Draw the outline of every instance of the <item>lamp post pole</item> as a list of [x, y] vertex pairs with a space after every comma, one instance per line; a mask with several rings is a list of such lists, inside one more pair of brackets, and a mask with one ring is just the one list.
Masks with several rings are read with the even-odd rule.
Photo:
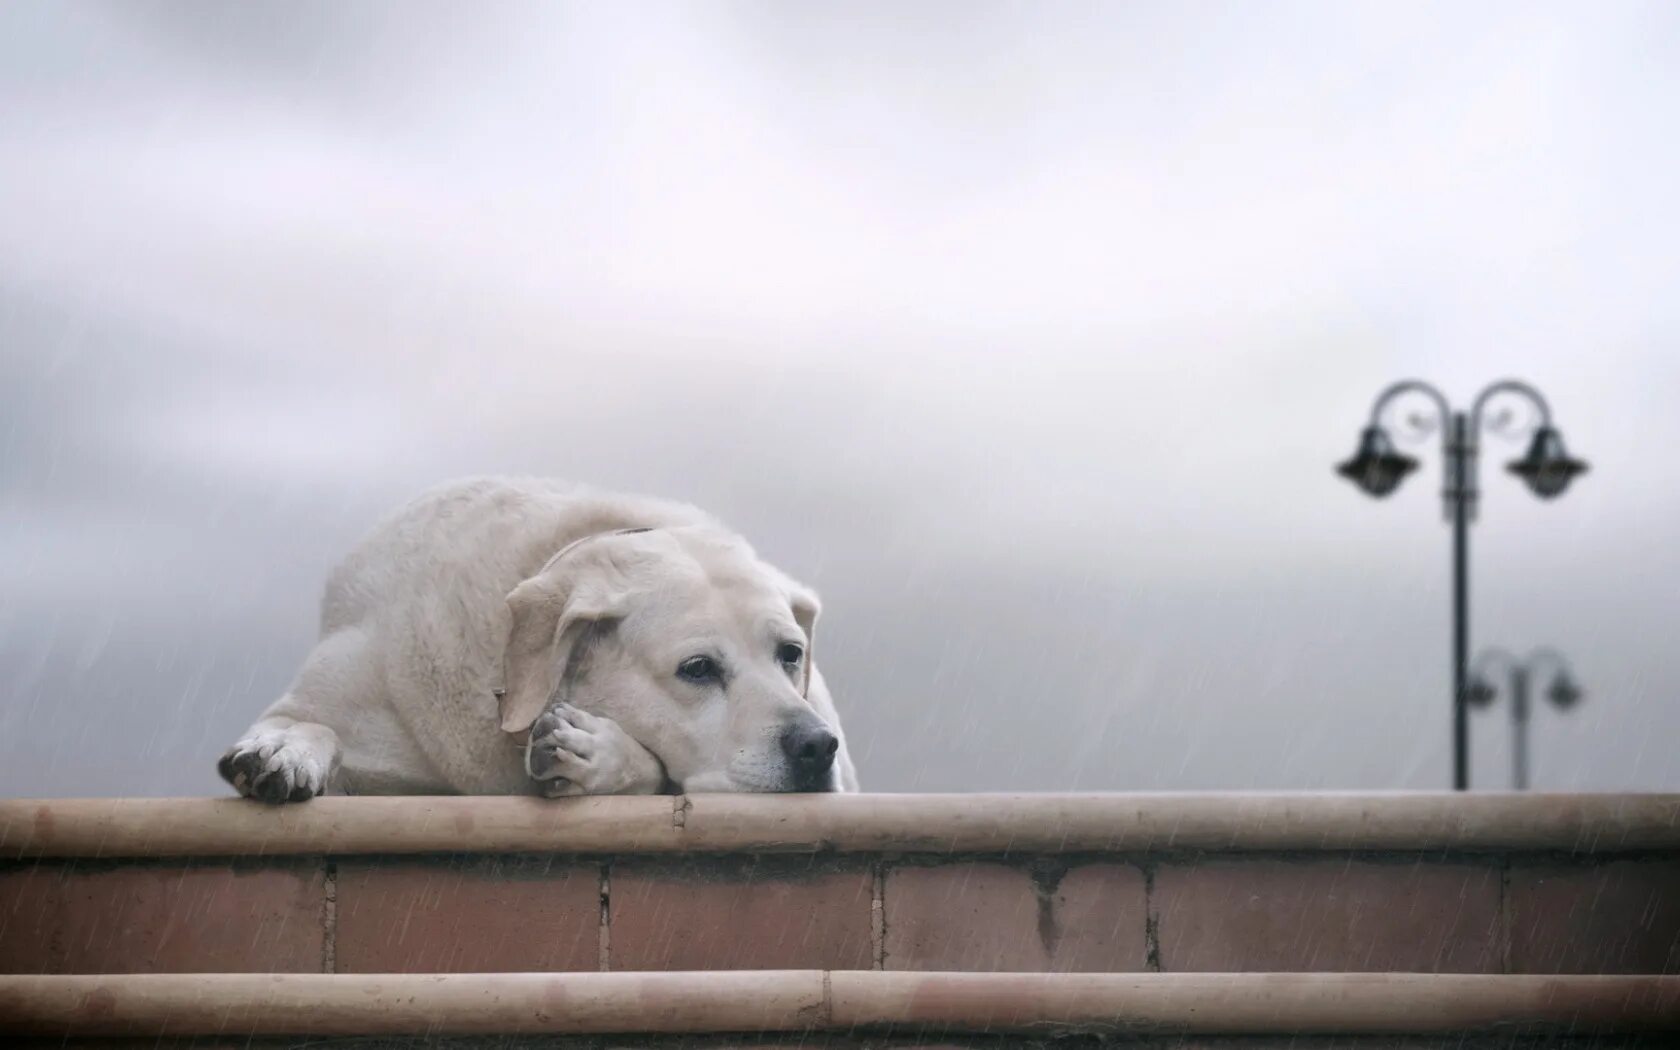
[[1529, 706], [1529, 694], [1530, 676], [1527, 666], [1520, 666], [1513, 669], [1511, 678], [1512, 728], [1513, 732], [1512, 751], [1513, 770], [1512, 785], [1515, 790], [1522, 791], [1528, 790], [1530, 781], [1528, 756]]
[[1414, 415], [1407, 420], [1419, 434], [1439, 429], [1443, 439], [1443, 507], [1453, 530], [1452, 559], [1453, 593], [1452, 632], [1453, 654], [1453, 787], [1465, 791], [1469, 785], [1469, 763], [1467, 690], [1469, 686], [1469, 526], [1475, 519], [1479, 494], [1477, 479], [1478, 438], [1483, 429], [1496, 433], [1508, 433], [1508, 415], [1484, 420], [1484, 412], [1494, 398], [1511, 394], [1527, 400], [1539, 416], [1527, 454], [1507, 467], [1544, 500], [1559, 495], [1588, 465], [1569, 456], [1551, 420], [1549, 405], [1535, 388], [1517, 380], [1503, 380], [1488, 385], [1476, 397], [1469, 412], [1453, 411], [1444, 395], [1434, 386], [1415, 379], [1389, 385], [1377, 398], [1354, 457], [1338, 465], [1337, 472], [1377, 499], [1391, 494], [1418, 465], [1417, 459], [1397, 452], [1383, 422], [1385, 414], [1402, 396], [1424, 395], [1435, 407], [1434, 417]]
[[1453, 762], [1454, 790], [1468, 789], [1468, 709], [1466, 697], [1469, 653], [1468, 594], [1468, 553], [1470, 512], [1475, 493], [1468, 487], [1470, 476], [1470, 457], [1475, 453], [1469, 442], [1469, 424], [1463, 412], [1453, 413], [1446, 443], [1444, 467], [1447, 475], [1447, 491], [1443, 494], [1452, 515], [1453, 539], [1452, 553], [1453, 607], [1452, 619], [1454, 672], [1453, 681], [1453, 719], [1454, 729]]

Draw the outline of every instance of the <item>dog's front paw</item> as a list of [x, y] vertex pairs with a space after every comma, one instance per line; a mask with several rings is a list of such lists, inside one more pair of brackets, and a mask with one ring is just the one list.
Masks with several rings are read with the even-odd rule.
[[664, 786], [664, 770], [659, 760], [625, 731], [616, 721], [562, 704], [548, 710], [534, 723], [526, 753], [526, 768], [530, 776], [543, 782], [544, 794], [549, 797], [607, 794], [655, 794]]
[[271, 804], [303, 801], [325, 793], [336, 755], [331, 749], [323, 756], [322, 748], [306, 734], [290, 728], [260, 731], [238, 742], [223, 755], [218, 764], [218, 771], [241, 795]]

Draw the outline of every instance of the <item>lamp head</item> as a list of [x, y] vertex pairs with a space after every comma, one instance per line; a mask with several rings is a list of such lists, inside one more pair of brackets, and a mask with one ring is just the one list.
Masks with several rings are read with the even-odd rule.
[[1575, 477], [1587, 471], [1588, 464], [1569, 455], [1559, 432], [1550, 426], [1543, 426], [1536, 431], [1526, 454], [1508, 465], [1508, 470], [1522, 479], [1535, 494], [1544, 499], [1554, 498], [1564, 492]]
[[1497, 697], [1497, 688], [1486, 678], [1479, 674], [1471, 677], [1465, 688], [1465, 699], [1470, 705], [1480, 708], [1485, 708], [1491, 705]]
[[1418, 461], [1397, 451], [1385, 430], [1377, 426], [1369, 426], [1362, 431], [1358, 447], [1354, 455], [1336, 467], [1337, 473], [1351, 481], [1367, 494], [1376, 498], [1383, 498], [1392, 493], [1410, 472], [1418, 468]]
[[1567, 709], [1573, 707], [1583, 698], [1584, 694], [1576, 682], [1566, 673], [1562, 673], [1555, 678], [1547, 692], [1547, 697], [1558, 709]]

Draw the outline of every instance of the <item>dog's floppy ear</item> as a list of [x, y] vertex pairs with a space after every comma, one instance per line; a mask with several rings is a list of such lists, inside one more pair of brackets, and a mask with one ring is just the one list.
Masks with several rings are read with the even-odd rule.
[[784, 584], [795, 621], [805, 636], [806, 650], [803, 677], [800, 690], [802, 696], [807, 693], [814, 660], [814, 627], [821, 610], [821, 603], [814, 591], [784, 576]]
[[541, 572], [519, 584], [506, 598], [510, 613], [510, 628], [504, 656], [503, 691], [499, 700], [499, 717], [503, 731], [513, 733], [525, 731], [539, 718], [562, 681], [566, 661], [574, 655], [577, 642], [587, 628], [623, 616], [623, 590], [602, 577], [601, 567], [585, 556], [555, 557]]

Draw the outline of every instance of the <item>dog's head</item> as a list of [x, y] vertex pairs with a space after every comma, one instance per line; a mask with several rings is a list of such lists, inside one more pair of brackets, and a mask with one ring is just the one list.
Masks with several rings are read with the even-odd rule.
[[562, 550], [536, 575], [520, 584], [507, 598], [511, 616], [500, 715], [504, 732], [525, 732], [550, 705], [561, 701], [613, 719], [662, 761], [669, 777], [686, 791], [836, 791], [837, 727], [826, 725], [807, 701], [813, 629], [820, 605], [813, 594], [764, 563], [741, 540], [713, 528], [681, 527], [597, 535]]

